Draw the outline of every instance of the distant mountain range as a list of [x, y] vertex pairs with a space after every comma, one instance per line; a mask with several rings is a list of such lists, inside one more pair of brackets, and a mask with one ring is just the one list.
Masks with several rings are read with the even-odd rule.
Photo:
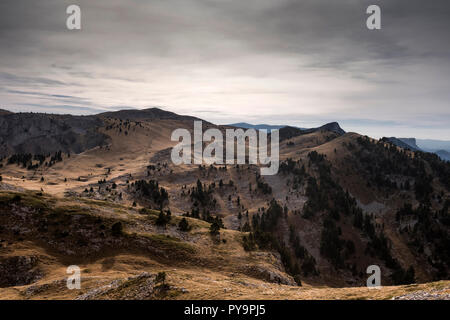
[[1, 109], [0, 110], [0, 115], [4, 115], [12, 113], [11, 112], [7, 110]]
[[[443, 160], [450, 161], [450, 141], [426, 139], [404, 138], [391, 137], [387, 138], [382, 138], [402, 148], [414, 151], [421, 151], [435, 153]], [[257, 124], [256, 125], [244, 122], [229, 124], [231, 126], [246, 129], [252, 128], [258, 130], [268, 130], [268, 131], [277, 129], [281, 131], [280, 139], [283, 140], [289, 139], [296, 136], [322, 130], [335, 132], [340, 135], [345, 134], [345, 131], [341, 128], [337, 122], [332, 122], [316, 128], [304, 128], [281, 125]]]
[[450, 152], [445, 150], [438, 150], [433, 153], [435, 153], [442, 159], [448, 161], [450, 161]]
[[439, 140], [423, 139], [416, 139], [417, 144], [422, 150], [427, 151], [445, 150], [450, 151], [450, 141]]
[[[92, 276], [103, 276], [98, 259], [121, 261], [109, 269], [111, 280], [137, 273], [144, 265], [146, 271], [170, 270], [170, 281], [187, 290], [180, 298], [198, 297], [197, 287], [217, 290], [213, 297], [222, 297], [223, 289], [238, 278], [246, 283], [258, 283], [253, 292], [261, 292], [260, 285], [284, 285], [285, 291], [294, 292], [302, 282], [312, 286], [349, 288], [367, 285], [367, 264], [380, 266], [383, 285], [387, 286], [449, 279], [450, 262], [449, 251], [450, 164], [429, 153], [417, 152], [412, 158], [400, 148], [392, 147], [356, 133], [346, 133], [336, 121], [311, 129], [282, 126], [279, 130], [280, 145], [278, 152], [280, 161], [278, 174], [266, 176], [260, 174], [261, 163], [246, 165], [178, 165], [173, 162], [171, 149], [177, 142], [171, 140], [171, 133], [180, 127], [193, 131], [192, 117], [154, 108], [142, 110], [125, 110], [88, 116], [0, 112], [0, 239], [7, 239], [7, 257], [0, 256], [0, 273], [9, 277], [0, 277], [0, 298], [16, 292], [18, 298], [36, 299], [61, 294], [53, 274], [43, 271], [61, 267], [60, 261], [70, 261], [78, 257], [86, 259], [85, 269], [93, 270]], [[137, 287], [152, 287], [153, 278], [123, 280], [126, 284], [95, 298], [126, 297], [153, 297], [149, 291], [135, 291]], [[415, 139], [384, 138], [405, 148], [420, 148]], [[250, 295], [248, 285], [235, 285], [232, 293]], [[201, 282], [205, 273], [212, 275], [221, 282]], [[99, 289], [97, 284], [82, 289], [89, 295]], [[231, 127], [213, 126], [222, 131]]]
[[[109, 119], [118, 119], [122, 121], [145, 121], [149, 122], [162, 120], [177, 121], [192, 121], [201, 119], [191, 116], [179, 115], [175, 113], [157, 108], [123, 110], [112, 112], [106, 112], [95, 115], [85, 116], [80, 116], [26, 112], [22, 113], [16, 113], [0, 109], [0, 157], [16, 153], [46, 154], [58, 151], [79, 153], [94, 147], [108, 144], [110, 139], [99, 129], [105, 127], [105, 122]], [[341, 135], [345, 133], [337, 122], [333, 122], [320, 127], [307, 129], [287, 126], [257, 125], [253, 125], [246, 123], [236, 123], [231, 126], [243, 128], [269, 129], [282, 129], [280, 133], [280, 140], [285, 140], [297, 136], [318, 131], [331, 131]], [[211, 123], [202, 120], [206, 125]]]
[[387, 138], [383, 138], [381, 139], [389, 142], [395, 145], [404, 149], [408, 149], [414, 151], [422, 151], [416, 144], [416, 140], [413, 138], [402, 138], [391, 137]]
[[97, 115], [103, 118], [112, 118], [124, 120], [130, 120], [134, 121], [147, 120], [190, 120], [190, 121], [197, 120], [202, 120], [192, 116], [179, 115], [175, 113], [157, 108], [148, 108], [146, 109], [139, 109], [123, 110], [101, 113]]
[[[105, 145], [109, 139], [102, 133], [97, 130], [103, 126], [103, 120], [109, 118], [136, 121], [169, 120], [187, 121], [202, 120], [196, 117], [180, 115], [157, 108], [149, 108], [141, 110], [136, 109], [102, 113], [90, 116], [59, 115], [39, 113], [15, 113], [0, 108], [0, 156], [17, 152], [46, 153], [58, 150], [78, 153], [98, 145]], [[280, 140], [284, 140], [301, 135], [319, 131], [329, 131], [341, 135], [346, 133], [337, 122], [332, 122], [316, 128], [304, 128], [281, 125], [258, 124], [254, 125], [244, 122], [227, 125], [245, 129], [253, 128], [259, 130], [264, 129], [269, 130], [280, 129]], [[426, 139], [404, 138], [389, 137], [385, 139], [398, 146], [406, 149], [436, 153], [444, 160], [450, 161], [450, 141], [445, 141]]]
[[[227, 125], [239, 128], [247, 129], [266, 130], [275, 130], [287, 127], [286, 125], [275, 125], [261, 124], [257, 124], [255, 125], [244, 122], [239, 122], [241, 123], [235, 123]], [[301, 129], [302, 131], [302, 128], [298, 128]]]
[[97, 146], [102, 146], [109, 143], [109, 138], [103, 133], [99, 129], [105, 126], [105, 121], [109, 118], [118, 119], [124, 121], [143, 121], [168, 120], [185, 121], [202, 120], [191, 116], [180, 115], [157, 108], [150, 108], [141, 110], [134, 109], [130, 110], [122, 110], [114, 112], [107, 112], [94, 115], [84, 116], [80, 116], [57, 114], [36, 113], [32, 112], [16, 113], [5, 110], [0, 108], [0, 157], [15, 153], [49, 154], [60, 150], [66, 152], [79, 153]]
[[438, 155], [442, 160], [450, 161], [450, 141], [436, 140], [427, 139], [405, 138], [401, 138], [392, 137], [388, 138], [383, 138], [383, 139], [392, 143], [400, 147], [405, 149], [409, 149], [413, 151], [421, 151], [434, 153]]
[[[334, 132], [341, 135], [346, 132], [341, 128], [337, 122], [328, 123], [320, 127], [314, 128], [305, 128], [295, 127], [284, 125], [277, 125], [259, 124], [255, 125], [243, 122], [239, 123], [236, 123], [228, 125], [230, 126], [247, 129], [251, 128], [259, 130], [263, 130], [288, 129], [295, 135], [304, 134], [322, 130]], [[295, 132], [300, 134], [294, 134]]]

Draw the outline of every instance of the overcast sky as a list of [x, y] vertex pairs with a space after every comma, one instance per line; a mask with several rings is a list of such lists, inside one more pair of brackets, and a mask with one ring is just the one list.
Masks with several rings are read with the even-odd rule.
[[[354, 131], [375, 137], [390, 136], [443, 139], [450, 140], [450, 0], [338, 0], [99, 0], [0, 0], [0, 108], [18, 111], [89, 114], [110, 110], [159, 106], [178, 113], [194, 115], [216, 123], [241, 122], [283, 124], [310, 127], [337, 120], [346, 131]], [[71, 4], [79, 4], [82, 14], [82, 31], [66, 30], [66, 7]], [[382, 29], [374, 31], [366, 29], [366, 7], [376, 3], [382, 8]]]

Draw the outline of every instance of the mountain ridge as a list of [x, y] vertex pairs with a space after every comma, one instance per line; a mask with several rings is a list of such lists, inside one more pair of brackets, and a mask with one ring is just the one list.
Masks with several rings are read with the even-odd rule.
[[269, 130], [276, 129], [280, 130], [284, 128], [289, 128], [288, 130], [292, 131], [299, 130], [305, 133], [309, 133], [321, 130], [330, 131], [340, 134], [345, 134], [345, 132], [340, 126], [338, 122], [333, 122], [327, 123], [319, 127], [311, 128], [302, 128], [293, 126], [285, 125], [277, 125], [259, 124], [255, 125], [244, 122], [239, 123], [235, 123], [227, 125], [229, 126], [238, 127], [246, 129], [252, 128], [258, 130], [262, 129]]
[[[15, 256], [0, 259], [0, 267], [16, 270], [0, 293], [17, 289], [33, 291], [33, 287], [53, 282], [51, 269], [65, 270], [52, 255], [55, 249], [64, 259], [85, 256], [80, 264], [94, 276], [109, 274], [134, 275], [144, 272], [155, 274], [166, 269], [169, 280], [194, 290], [199, 283], [220, 286], [222, 297], [234, 278], [260, 285], [282, 283], [291, 290], [301, 284], [306, 291], [316, 287], [365, 287], [367, 265], [380, 266], [383, 286], [448, 279], [450, 260], [447, 249], [448, 211], [450, 204], [450, 165], [433, 154], [403, 150], [387, 141], [373, 139], [356, 133], [342, 133], [336, 122], [306, 132], [290, 126], [280, 129], [279, 172], [272, 176], [260, 176], [260, 164], [173, 164], [170, 151], [179, 142], [171, 140], [171, 132], [181, 126], [192, 132], [193, 121], [166, 119], [161, 121], [120, 119], [113, 116], [82, 118], [59, 116], [15, 114], [0, 116], [0, 121], [14, 119], [15, 132], [5, 136], [11, 146], [18, 141], [29, 145], [51, 143], [30, 139], [24, 129], [38, 136], [43, 132], [70, 132], [76, 127], [81, 136], [91, 126], [98, 126], [96, 133], [107, 136], [106, 144], [77, 154], [38, 155], [18, 154], [0, 158], [0, 226], [0, 235], [10, 244], [0, 249]], [[32, 261], [19, 271], [17, 265], [23, 261]], [[22, 243], [33, 245], [23, 252]], [[40, 117], [40, 121], [31, 128], [29, 124]], [[47, 294], [54, 289], [38, 288]], [[191, 278], [189, 285], [184, 279], [187, 273]], [[217, 282], [203, 279], [205, 274]], [[232, 287], [242, 293], [243, 287]], [[35, 275], [43, 277], [36, 283]]]

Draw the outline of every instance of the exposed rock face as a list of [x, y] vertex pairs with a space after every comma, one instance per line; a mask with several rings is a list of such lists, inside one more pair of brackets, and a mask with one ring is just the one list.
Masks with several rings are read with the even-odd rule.
[[20, 286], [30, 284], [40, 279], [42, 275], [41, 271], [37, 268], [38, 260], [37, 256], [11, 256], [13, 257], [0, 258], [0, 287]]
[[247, 265], [244, 271], [245, 274], [270, 282], [275, 283], [289, 285], [294, 286], [297, 284], [292, 277], [284, 274], [275, 270], [275, 269], [271, 270], [262, 265]]
[[[104, 299], [110, 296], [115, 299], [126, 300], [141, 300], [150, 298], [154, 294], [155, 280], [155, 275], [144, 272], [138, 275], [129, 277], [126, 279], [117, 279], [106, 285], [92, 290], [77, 297], [76, 300], [91, 300]], [[121, 290], [125, 288], [127, 290]]]
[[392, 298], [392, 300], [450, 300], [450, 294], [449, 287], [447, 287], [443, 289], [436, 289], [429, 291], [421, 290], [423, 291], [418, 291], [411, 293], [399, 296]]
[[100, 118], [93, 116], [49, 115], [51, 114], [27, 113], [10, 113], [8, 114], [0, 114], [0, 156], [16, 153], [46, 154], [56, 152], [60, 150], [66, 152], [79, 153], [100, 145], [104, 145], [107, 141], [108, 137], [102, 133], [98, 132], [98, 128], [102, 126], [103, 122]]

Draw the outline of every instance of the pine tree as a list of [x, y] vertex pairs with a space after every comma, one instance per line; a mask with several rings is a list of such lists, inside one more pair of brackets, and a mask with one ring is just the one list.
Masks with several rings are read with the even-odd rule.
[[178, 227], [180, 231], [186, 232], [190, 230], [191, 228], [191, 227], [188, 222], [186, 218], [181, 218], [183, 219], [179, 222]]
[[213, 235], [218, 235], [220, 234], [219, 229], [220, 231], [220, 226], [218, 222], [216, 221], [214, 221], [210, 226], [210, 234]]

